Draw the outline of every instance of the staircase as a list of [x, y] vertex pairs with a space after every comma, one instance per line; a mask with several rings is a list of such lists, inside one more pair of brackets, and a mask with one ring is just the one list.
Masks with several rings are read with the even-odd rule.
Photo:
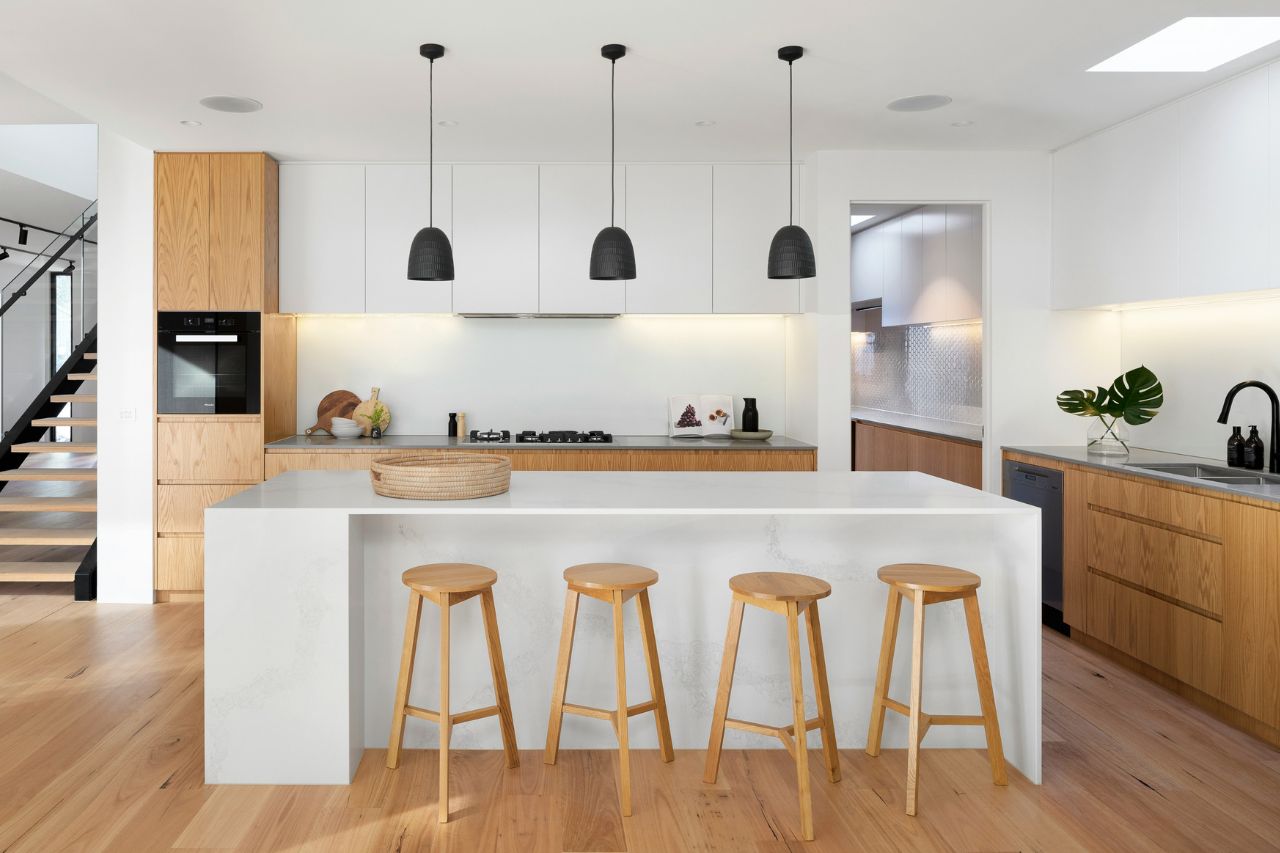
[[[96, 438], [85, 441], [84, 432], [96, 437], [96, 416], [86, 416], [84, 406], [96, 412], [97, 352], [96, 302], [96, 244], [92, 240], [97, 205], [91, 205], [69, 228], [54, 237], [44, 249], [30, 251], [31, 263], [0, 290], [0, 339], [5, 340], [0, 382], [3, 423], [9, 425], [0, 441], [0, 595], [10, 583], [72, 584], [76, 600], [96, 599]], [[27, 404], [16, 419], [12, 411]], [[27, 403], [26, 398], [44, 382]]]

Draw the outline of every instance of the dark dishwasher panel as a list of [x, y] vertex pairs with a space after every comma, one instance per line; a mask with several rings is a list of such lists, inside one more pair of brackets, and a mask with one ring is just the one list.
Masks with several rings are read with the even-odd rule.
[[1063, 475], [1061, 471], [1031, 465], [1006, 459], [1003, 472], [1004, 493], [1007, 498], [1041, 508], [1042, 568], [1042, 622], [1063, 633], [1070, 633], [1062, 618], [1063, 600]]

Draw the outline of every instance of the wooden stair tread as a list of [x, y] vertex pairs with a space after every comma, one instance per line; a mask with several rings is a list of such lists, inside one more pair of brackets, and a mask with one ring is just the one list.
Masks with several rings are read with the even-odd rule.
[[19, 453], [97, 453], [97, 446], [95, 442], [25, 442], [12, 445], [12, 451]]
[[18, 468], [0, 471], [0, 481], [84, 481], [97, 479], [97, 468], [90, 468], [31, 467], [29, 468]]
[[96, 427], [96, 418], [88, 417], [69, 417], [65, 418], [41, 418], [33, 419], [32, 426], [37, 427]]
[[81, 394], [75, 393], [73, 394], [55, 394], [50, 397], [51, 401], [57, 403], [97, 403], [97, 394]]
[[0, 512], [96, 512], [96, 497], [54, 497], [32, 496], [0, 496]]
[[97, 377], [95, 373], [70, 373], [67, 378], [73, 381], [96, 381]]
[[78, 564], [73, 562], [0, 562], [0, 582], [69, 582], [74, 581]]
[[96, 538], [96, 529], [40, 528], [10, 528], [0, 527], [0, 545], [92, 545]]

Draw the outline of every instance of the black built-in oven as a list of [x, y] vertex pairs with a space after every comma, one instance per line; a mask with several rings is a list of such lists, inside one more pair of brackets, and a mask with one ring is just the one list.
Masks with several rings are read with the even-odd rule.
[[158, 366], [157, 411], [162, 414], [260, 414], [260, 314], [253, 312], [158, 312]]

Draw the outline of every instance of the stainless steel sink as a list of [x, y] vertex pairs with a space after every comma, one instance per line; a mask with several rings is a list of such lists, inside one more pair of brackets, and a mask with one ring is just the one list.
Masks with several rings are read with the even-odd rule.
[[1280, 476], [1262, 473], [1247, 473], [1240, 470], [1227, 467], [1203, 465], [1194, 463], [1125, 463], [1125, 467], [1230, 486], [1247, 487], [1280, 485]]
[[1262, 485], [1268, 481], [1259, 476], [1203, 476], [1196, 478], [1203, 480], [1228, 485]]

